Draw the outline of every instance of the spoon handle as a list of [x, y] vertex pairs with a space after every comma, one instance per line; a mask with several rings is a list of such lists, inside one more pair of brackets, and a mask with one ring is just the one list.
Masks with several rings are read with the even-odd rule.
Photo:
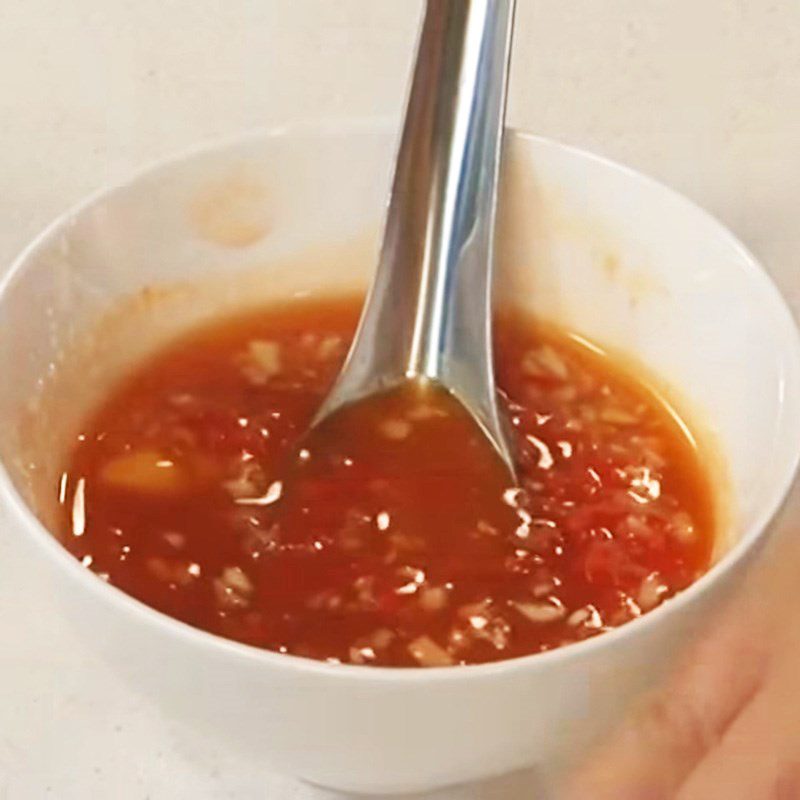
[[409, 378], [429, 379], [449, 389], [474, 415], [508, 462], [496, 406], [493, 374], [490, 305], [494, 220], [512, 26], [515, 0], [427, 0], [391, 194], [378, 268], [347, 363], [319, 416], [325, 416], [344, 402], [385, 390]]

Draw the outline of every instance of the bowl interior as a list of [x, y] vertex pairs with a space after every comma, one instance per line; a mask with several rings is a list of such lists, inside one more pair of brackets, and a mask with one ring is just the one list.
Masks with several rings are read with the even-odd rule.
[[[91, 201], [56, 223], [21, 257], [0, 298], [0, 456], [13, 483], [45, 523], [49, 521], [64, 444], [87, 409], [128, 364], [182, 328], [211, 315], [303, 292], [350, 290], [366, 286], [372, 268], [391, 161], [393, 135], [375, 126], [323, 127], [246, 138], [168, 162]], [[771, 283], [745, 250], [713, 219], [671, 191], [626, 169], [551, 142], [516, 134], [509, 136], [498, 241], [498, 302], [523, 306], [642, 363], [680, 398], [680, 405], [719, 457], [710, 461], [728, 485], [726, 542], [755, 537], [780, 499], [793, 473], [800, 437], [797, 336], [790, 315]]]

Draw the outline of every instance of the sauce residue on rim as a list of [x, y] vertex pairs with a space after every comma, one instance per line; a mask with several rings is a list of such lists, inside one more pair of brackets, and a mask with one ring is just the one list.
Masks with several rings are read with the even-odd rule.
[[343, 663], [392, 666], [440, 666], [489, 662], [544, 651], [600, 634], [648, 612], [693, 582], [709, 566], [714, 538], [713, 492], [694, 444], [662, 398], [613, 361], [565, 334], [518, 314], [497, 320], [497, 378], [518, 451], [520, 486], [509, 486], [505, 471], [465, 411], [439, 389], [411, 386], [346, 408], [305, 439], [310, 420], [342, 363], [363, 301], [356, 297], [295, 301], [193, 331], [137, 368], [86, 422], [71, 453], [59, 489], [63, 542], [83, 564], [120, 588], [166, 614], [208, 631], [278, 652]]

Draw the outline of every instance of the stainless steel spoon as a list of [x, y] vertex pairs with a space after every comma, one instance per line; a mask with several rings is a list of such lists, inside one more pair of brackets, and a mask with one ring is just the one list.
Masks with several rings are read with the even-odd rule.
[[494, 225], [507, 79], [515, 0], [427, 0], [387, 216], [378, 268], [347, 361], [313, 422], [314, 426], [343, 406], [411, 380], [436, 383], [454, 395], [473, 416], [513, 475], [514, 458], [497, 405], [492, 358], [491, 291]]

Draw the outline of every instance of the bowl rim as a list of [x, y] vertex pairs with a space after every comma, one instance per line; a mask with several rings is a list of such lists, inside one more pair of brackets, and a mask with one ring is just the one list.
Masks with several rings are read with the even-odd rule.
[[[744, 530], [736, 543], [699, 579], [664, 604], [633, 621], [595, 637], [548, 651], [481, 664], [426, 668], [360, 666], [320, 661], [276, 652], [232, 640], [192, 626], [155, 609], [105, 581], [80, 564], [34, 514], [11, 481], [4, 463], [0, 460], [0, 504], [9, 510], [9, 520], [39, 546], [55, 569], [60, 569], [98, 602], [107, 603], [121, 613], [131, 614], [141, 624], [196, 649], [208, 649], [213, 656], [234, 658], [267, 668], [339, 681], [379, 684], [482, 681], [496, 676], [543, 670], [592, 657], [596, 652], [617, 646], [623, 639], [641, 639], [669, 615], [674, 615], [701, 599], [758, 546], [781, 509], [794, 482], [800, 460], [800, 412], [794, 412], [784, 390], [790, 377], [800, 387], [800, 334], [786, 302], [770, 276], [753, 254], [723, 223], [692, 200], [662, 182], [631, 167], [573, 145], [509, 127], [506, 136], [538, 148], [553, 151], [619, 174], [662, 193], [696, 216], [738, 256], [737, 263], [764, 300], [772, 305], [773, 323], [783, 343], [784, 357], [781, 363], [779, 429], [788, 427], [798, 443], [785, 466], [782, 479], [774, 484], [752, 523]], [[19, 253], [0, 282], [0, 313], [10, 288], [22, 277], [32, 259], [81, 215], [133, 185], [203, 155], [237, 149], [256, 142], [295, 136], [391, 135], [396, 127], [391, 116], [294, 122], [279, 126], [260, 128], [208, 140], [151, 161], [111, 185], [101, 187], [60, 214]]]

